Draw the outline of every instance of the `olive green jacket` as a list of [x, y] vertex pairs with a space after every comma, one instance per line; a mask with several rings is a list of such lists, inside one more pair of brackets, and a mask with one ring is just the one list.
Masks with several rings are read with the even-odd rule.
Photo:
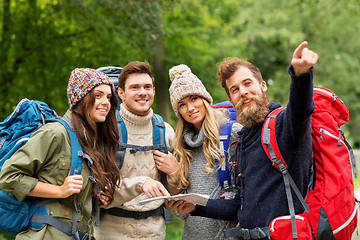
[[[8, 160], [3, 165], [0, 175], [0, 188], [4, 191], [13, 194], [19, 201], [23, 201], [29, 192], [33, 190], [37, 183], [39, 181], [56, 185], [62, 185], [65, 179], [68, 175], [71, 167], [71, 151], [70, 140], [65, 127], [60, 124], [55, 122], [46, 124], [39, 129], [32, 135], [27, 143], [21, 148]], [[83, 177], [83, 186], [81, 192], [77, 194], [76, 199], [78, 214], [77, 228], [82, 231], [90, 233], [96, 220], [98, 201], [94, 196], [94, 185], [89, 181], [90, 171], [85, 161], [83, 161], [81, 174]], [[58, 199], [48, 204], [49, 214], [66, 223], [71, 225], [75, 210], [74, 205], [74, 195], [64, 199]], [[70, 239], [70, 237], [53, 227], [48, 225], [39, 231], [29, 229], [18, 234], [16, 239]], [[127, 190], [122, 197], [125, 203], [140, 193], [143, 181], [133, 184], [124, 179], [121, 184], [126, 186]], [[65, 115], [65, 117], [71, 118], [70, 110]], [[39, 199], [41, 201], [46, 199]]]

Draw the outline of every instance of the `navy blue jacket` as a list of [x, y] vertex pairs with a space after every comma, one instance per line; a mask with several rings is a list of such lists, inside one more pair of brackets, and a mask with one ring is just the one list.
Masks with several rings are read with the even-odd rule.
[[[238, 162], [237, 173], [242, 173], [239, 192], [234, 199], [209, 199], [206, 207], [196, 206], [196, 209], [190, 214], [213, 218], [238, 221], [241, 228], [251, 229], [257, 227], [264, 227], [268, 226], [271, 220], [278, 216], [289, 215], [288, 205], [283, 181], [282, 174], [274, 167], [264, 151], [262, 145], [261, 140], [262, 122], [250, 128], [243, 128], [239, 133], [239, 140], [236, 147], [237, 151], [236, 157]], [[311, 115], [314, 109], [313, 92], [313, 72], [296, 77], [291, 65], [289, 71], [292, 81], [291, 81], [289, 101], [287, 108], [278, 115], [276, 122], [276, 138], [280, 151], [288, 166], [288, 170], [305, 198], [309, 181], [309, 175], [312, 157], [311, 122]], [[292, 194], [295, 204], [295, 210], [297, 214], [305, 212], [296, 195]], [[280, 107], [280, 104], [271, 102], [269, 106], [270, 111]]]

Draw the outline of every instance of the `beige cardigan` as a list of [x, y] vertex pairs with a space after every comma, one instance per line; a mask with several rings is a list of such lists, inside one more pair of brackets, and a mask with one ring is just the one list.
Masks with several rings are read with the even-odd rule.
[[[95, 227], [95, 236], [97, 240], [110, 240], [119, 239], [123, 240], [132, 239], [144, 239], [161, 240], [165, 238], [165, 222], [163, 216], [150, 217], [146, 219], [138, 219], [126, 218], [109, 215], [105, 215], [100, 223], [100, 227]], [[151, 151], [145, 152], [138, 152], [132, 155], [127, 148], [125, 155], [124, 162], [121, 171], [122, 176], [131, 180], [144, 182], [149, 177], [156, 180], [160, 180], [160, 174], [155, 165], [153, 155]], [[128, 134], [128, 144], [145, 145], [152, 145], [153, 141], [152, 110], [147, 116], [141, 116], [135, 115], [126, 110], [125, 107], [121, 107], [120, 114], [126, 126]], [[148, 197], [143, 193], [131, 200], [123, 204], [118, 194], [127, 189], [120, 188], [115, 196], [114, 201], [110, 207], [116, 207], [133, 211], [146, 211], [156, 209], [162, 205], [164, 201], [156, 201], [143, 205], [138, 204], [139, 201]], [[165, 123], [166, 128], [165, 131], [166, 142], [169, 152], [173, 150], [173, 141], [175, 134], [173, 130], [169, 124]], [[169, 192], [173, 194], [178, 193], [176, 180], [174, 175], [170, 174], [167, 177], [167, 185]]]

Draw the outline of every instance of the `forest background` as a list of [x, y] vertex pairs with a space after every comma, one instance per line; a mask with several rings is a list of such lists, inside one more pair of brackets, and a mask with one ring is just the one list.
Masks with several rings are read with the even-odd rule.
[[[315, 85], [330, 88], [344, 101], [350, 111], [350, 121], [343, 128], [348, 139], [354, 148], [360, 148], [360, 86], [359, 82], [360, 70], [360, 42], [359, 38], [360, 22], [360, 0], [354, 0], [160, 0], [152, 1], [136, 0], [0, 0], [0, 121], [4, 120], [12, 111], [22, 98], [37, 99], [45, 102], [61, 116], [68, 108], [66, 90], [71, 70], [77, 67], [123, 66], [134, 60], [146, 61], [150, 63], [156, 80], [156, 99], [154, 107], [155, 112], [160, 113], [175, 129], [176, 119], [170, 106], [168, 90], [170, 83], [168, 71], [172, 66], [183, 63], [189, 66], [192, 70], [204, 83], [216, 102], [225, 101], [227, 96], [216, 79], [217, 63], [226, 57], [233, 56], [244, 58], [259, 67], [268, 86], [268, 94], [271, 100], [286, 104], [288, 100], [288, 92], [290, 81], [287, 71], [293, 51], [302, 40], [308, 40], [309, 48], [319, 53], [319, 60], [315, 68]], [[178, 220], [173, 225], [167, 225], [167, 239], [181, 239], [182, 222]], [[14, 238], [0, 232], [0, 240]]]

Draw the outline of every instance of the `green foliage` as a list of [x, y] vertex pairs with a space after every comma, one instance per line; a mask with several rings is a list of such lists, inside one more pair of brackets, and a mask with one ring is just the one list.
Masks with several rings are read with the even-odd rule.
[[[20, 99], [25, 97], [45, 101], [61, 115], [67, 109], [66, 86], [70, 71], [76, 67], [98, 67], [108, 65], [124, 66], [127, 62], [135, 60], [149, 61], [152, 66], [160, 57], [164, 64], [155, 77], [160, 81], [157, 86], [165, 86], [156, 93], [160, 96], [167, 95], [168, 81], [167, 70], [177, 64], [184, 63], [190, 66], [192, 70], [205, 84], [216, 102], [228, 99], [216, 79], [216, 64], [224, 58], [230, 56], [242, 57], [252, 62], [260, 68], [264, 78], [269, 84], [269, 97], [286, 105], [288, 97], [289, 78], [286, 71], [294, 49], [304, 38], [310, 42], [309, 47], [319, 53], [320, 58], [316, 67], [315, 83], [333, 89], [348, 105], [351, 115], [350, 123], [345, 128], [350, 135], [351, 141], [357, 148], [360, 144], [360, 130], [356, 123], [360, 120], [360, 104], [357, 100], [360, 90], [355, 77], [359, 72], [359, 42], [354, 30], [359, 29], [359, 6], [356, 0], [344, 1], [309, 0], [287, 1], [283, 0], [265, 1], [241, 0], [208, 1], [202, 0], [163, 0], [159, 1], [131, 0], [120, 1], [104, 0], [71, 1], [39, 0], [16, 1], [11, 0], [0, 0], [1, 6], [0, 38], [1, 44], [0, 90], [5, 101], [0, 106], [0, 115], [1, 119], [8, 115]], [[165, 52], [160, 55], [156, 44], [160, 42], [163, 46]], [[168, 109], [159, 109], [161, 113]]]
[[[181, 240], [182, 233], [183, 229], [183, 221], [177, 218], [172, 214], [172, 210], [170, 210], [172, 219], [172, 224], [166, 225], [166, 235], [165, 240]], [[4, 232], [0, 230], [0, 240], [11, 240], [15, 239], [15, 236], [12, 235]]]
[[183, 63], [189, 66], [192, 70], [204, 83], [217, 101], [227, 99], [226, 94], [217, 82], [216, 77], [216, 63], [231, 53], [237, 55], [245, 49], [241, 45], [231, 40], [236, 37], [236, 33], [232, 29], [233, 22], [229, 17], [235, 9], [234, 5], [241, 6], [235, 1], [230, 0], [222, 1], [220, 5], [218, 2], [199, 0], [182, 0], [169, 11], [164, 13], [163, 20], [166, 24], [164, 26], [166, 31], [164, 42], [167, 54], [166, 59], [168, 69], [175, 65]]
[[170, 211], [172, 219], [172, 224], [170, 224], [166, 225], [166, 233], [165, 240], [181, 240], [183, 229], [184, 221], [177, 218], [173, 215], [173, 211], [171, 209]]
[[176, 119], [171, 108], [162, 103], [168, 103], [168, 69], [177, 64], [187, 64], [204, 83], [216, 102], [226, 100], [227, 96], [216, 79], [216, 66], [224, 57], [237, 56], [250, 61], [259, 67], [268, 86], [268, 94], [271, 100], [286, 104], [288, 100], [289, 78], [287, 71], [293, 51], [298, 44], [304, 40], [309, 40], [309, 48], [319, 53], [319, 60], [315, 68], [315, 85], [331, 88], [345, 103], [350, 111], [350, 122], [343, 127], [350, 142], [354, 148], [360, 148], [360, 85], [357, 80], [360, 73], [360, 43], [357, 32], [360, 28], [360, 5], [358, 0], [270, 0], [160, 0], [156, 1], [136, 0], [85, 0], [81, 1], [65, 0], [0, 0], [0, 88], [2, 99], [0, 106], [0, 121], [9, 115], [19, 101], [24, 97], [45, 101], [61, 115], [67, 108], [66, 86], [71, 70], [77, 67], [89, 67], [96, 68], [109, 65], [123, 66], [133, 60], [148, 61], [154, 70], [156, 82], [158, 112], [162, 114], [171, 113], [172, 119], [165, 118], [175, 127]]
[[0, 230], [0, 240], [14, 240], [15, 238], [15, 236], [4, 232]]

